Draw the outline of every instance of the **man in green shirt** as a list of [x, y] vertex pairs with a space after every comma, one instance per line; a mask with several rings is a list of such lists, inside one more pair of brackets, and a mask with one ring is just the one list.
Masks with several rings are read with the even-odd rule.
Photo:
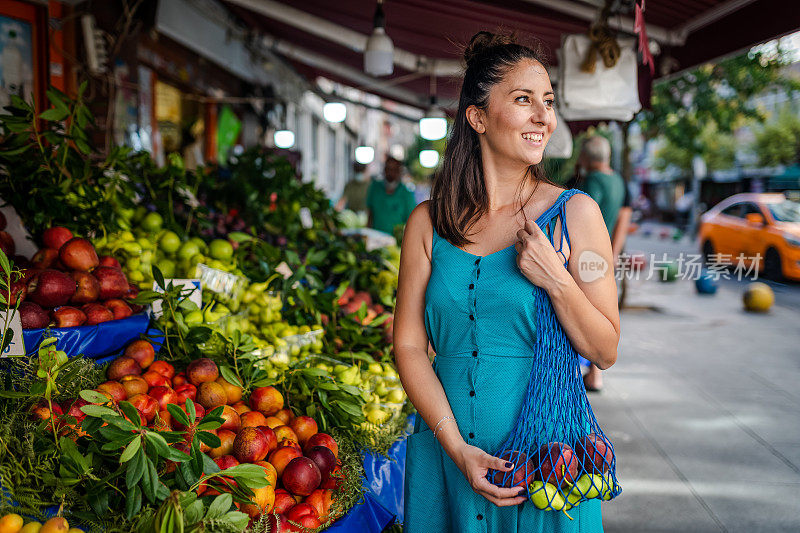
[[[626, 192], [626, 185], [621, 176], [610, 167], [611, 145], [605, 137], [595, 135], [587, 138], [584, 142], [576, 164], [580, 173], [585, 176], [580, 188], [595, 200], [600, 209], [610, 237], [613, 238], [613, 234], [618, 215], [624, 203]], [[602, 387], [602, 378], [600, 369], [594, 365], [590, 364], [588, 373], [584, 377], [584, 383], [588, 391], [599, 391]]]
[[411, 212], [415, 208], [416, 204], [413, 193], [400, 182], [402, 166], [400, 161], [388, 156], [384, 169], [384, 180], [373, 180], [369, 188], [366, 203], [369, 216], [369, 226], [373, 228], [391, 235], [396, 225], [405, 224]]
[[354, 178], [345, 185], [342, 195], [336, 205], [336, 210], [349, 209], [356, 212], [367, 211], [366, 200], [370, 182], [366, 174], [366, 166], [356, 162], [354, 165]]

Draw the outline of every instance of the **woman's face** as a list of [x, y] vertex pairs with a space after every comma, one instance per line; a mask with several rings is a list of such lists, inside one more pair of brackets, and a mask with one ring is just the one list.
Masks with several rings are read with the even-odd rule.
[[522, 166], [528, 166], [540, 163], [543, 157], [544, 149], [557, 123], [554, 105], [554, 94], [547, 71], [539, 62], [532, 60], [523, 60], [507, 72], [502, 81], [491, 88], [487, 109], [473, 111], [472, 126], [481, 136], [483, 150], [490, 149], [496, 159], [504, 159], [517, 162]]

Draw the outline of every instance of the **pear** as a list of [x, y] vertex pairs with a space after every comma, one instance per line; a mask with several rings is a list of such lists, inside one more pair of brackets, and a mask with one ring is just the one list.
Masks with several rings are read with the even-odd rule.
[[568, 500], [573, 501], [573, 502], [583, 498], [589, 499], [598, 497], [605, 484], [603, 477], [599, 474], [583, 474], [576, 482], [568, 495]]
[[617, 487], [612, 476], [610, 472], [603, 475], [604, 487], [601, 493], [602, 500], [609, 500], [613, 497], [613, 493], [616, 491]]
[[529, 488], [532, 502], [538, 509], [547, 510], [561, 510], [570, 520], [574, 520], [565, 512], [572, 508], [572, 504], [567, 503], [557, 487], [555, 485], [538, 480], [533, 482]]

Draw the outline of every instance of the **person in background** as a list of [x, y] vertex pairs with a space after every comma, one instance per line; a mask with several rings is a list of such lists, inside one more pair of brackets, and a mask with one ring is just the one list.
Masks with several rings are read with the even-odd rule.
[[335, 207], [338, 211], [345, 209], [349, 209], [356, 212], [367, 211], [367, 195], [370, 184], [366, 172], [366, 165], [356, 162], [353, 164], [354, 178], [346, 184], [342, 195]]
[[369, 218], [368, 226], [391, 235], [396, 225], [405, 224], [410, 214], [416, 205], [413, 193], [401, 182], [402, 166], [400, 161], [392, 157], [387, 157], [384, 168], [384, 180], [373, 180], [369, 187], [366, 202]]
[[[630, 218], [630, 212], [629, 208], [620, 216], [621, 209], [625, 203], [626, 193], [626, 185], [621, 176], [610, 167], [611, 147], [609, 142], [605, 137], [594, 135], [587, 138], [584, 142], [576, 164], [576, 170], [583, 178], [579, 188], [591, 196], [599, 206], [603, 219], [612, 241], [612, 254], [616, 265], [616, 258], [622, 250]], [[602, 389], [602, 379], [601, 370], [596, 366], [590, 363], [589, 370], [584, 377], [584, 383], [587, 391], [598, 391]], [[625, 228], [616, 228], [618, 217], [624, 224]], [[612, 239], [617, 237], [617, 243]]]

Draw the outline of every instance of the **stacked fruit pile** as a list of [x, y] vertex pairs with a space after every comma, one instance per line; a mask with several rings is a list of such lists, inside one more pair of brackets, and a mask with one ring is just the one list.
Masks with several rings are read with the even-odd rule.
[[15, 514], [8, 514], [0, 518], [0, 533], [84, 533], [82, 529], [76, 528], [70, 528], [69, 523], [62, 517], [55, 517], [48, 520], [43, 524], [39, 522], [32, 521], [25, 524], [22, 516]]
[[[290, 520], [309, 528], [318, 527], [330, 519], [334, 492], [341, 477], [341, 465], [338, 461], [338, 445], [330, 435], [318, 432], [317, 422], [309, 416], [296, 416], [284, 403], [284, 396], [272, 386], [254, 388], [247, 402], [243, 401], [242, 389], [224, 379], [214, 361], [205, 358], [192, 361], [183, 372], [176, 373], [172, 364], [155, 359], [154, 347], [147, 340], [137, 340], [129, 345], [122, 356], [114, 360], [107, 369], [107, 381], [96, 388], [116, 402], [129, 401], [149, 426], [162, 431], [181, 431], [185, 427], [167, 410], [167, 405], [176, 404], [186, 413], [188, 398], [194, 402], [198, 419], [217, 407], [222, 407], [223, 424], [217, 430], [209, 430], [219, 438], [220, 444], [215, 449], [203, 444], [200, 451], [208, 454], [222, 470], [241, 463], [257, 464], [263, 468], [270, 485], [256, 490], [251, 504], [243, 505], [240, 509], [254, 519], [264, 513], [276, 512], [280, 521]], [[82, 435], [79, 426], [85, 415], [81, 409], [87, 402], [81, 398], [62, 410], [75, 419], [75, 424], [67, 424], [77, 435]], [[198, 495], [214, 495], [226, 490], [225, 480], [215, 478], [197, 488]], [[50, 412], [36, 412], [39, 418], [49, 418]]]
[[29, 261], [17, 257], [22, 273], [22, 278], [12, 284], [10, 305], [20, 302], [19, 310], [23, 329], [43, 328], [52, 325], [59, 328], [92, 325], [128, 317], [141, 309], [137, 306], [131, 305], [124, 300], [136, 296], [138, 289], [130, 285], [117, 260], [111, 256], [99, 257], [91, 243], [85, 239], [74, 236], [66, 227], [52, 227], [44, 231], [43, 246]]
[[228, 240], [216, 239], [207, 245], [200, 237], [193, 237], [184, 241], [173, 231], [163, 228], [163, 218], [157, 213], [143, 211], [133, 217], [133, 221], [139, 224], [130, 231], [121, 231], [94, 240], [95, 247], [103, 253], [118, 254], [125, 258], [123, 268], [131, 282], [143, 289], [151, 289], [153, 281], [152, 266], [158, 266], [165, 278], [195, 278], [197, 265], [203, 263], [213, 268], [227, 272], [240, 273], [236, 267], [233, 257], [234, 247]]

